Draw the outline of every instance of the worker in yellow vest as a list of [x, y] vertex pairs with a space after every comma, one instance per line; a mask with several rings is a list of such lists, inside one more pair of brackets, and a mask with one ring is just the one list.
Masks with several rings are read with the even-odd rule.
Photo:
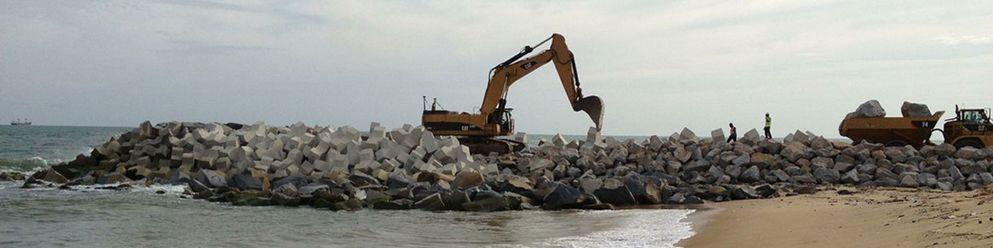
[[771, 118], [768, 112], [765, 115], [765, 125], [764, 129], [765, 133], [765, 138], [768, 139], [772, 139], [771, 130], [770, 132], [771, 126]]

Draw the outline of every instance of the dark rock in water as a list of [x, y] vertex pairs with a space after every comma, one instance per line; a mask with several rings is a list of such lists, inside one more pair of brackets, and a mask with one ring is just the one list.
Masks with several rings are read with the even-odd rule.
[[[310, 194], [312, 196], [310, 200], [310, 205], [318, 208], [331, 207], [335, 203], [345, 201], [351, 199], [348, 195], [344, 193], [344, 191], [340, 189], [333, 189], [326, 187], [321, 188], [317, 188], [313, 190]], [[310, 186], [306, 186], [301, 188], [301, 192], [306, 192]]]
[[[328, 185], [319, 183], [315, 183], [313, 184], [307, 184], [302, 186], [298, 186], [298, 191], [301, 195], [303, 197], [316, 197], [315, 195], [319, 191], [326, 190], [330, 191], [330, 187]], [[281, 186], [283, 184], [278, 184]], [[275, 187], [279, 187], [280, 186], [275, 186]]]
[[542, 197], [544, 203], [541, 208], [553, 210], [576, 207], [580, 200], [581, 192], [577, 189], [559, 182], [548, 182], [543, 185], [548, 189], [546, 194]]
[[411, 209], [414, 204], [413, 200], [407, 199], [396, 199], [396, 200], [373, 203], [373, 209], [392, 210], [402, 210]]
[[594, 194], [600, 201], [618, 206], [634, 205], [638, 203], [637, 199], [632, 194], [627, 186], [619, 180], [615, 178], [609, 178], [604, 180], [603, 186], [595, 191]]
[[274, 189], [282, 186], [286, 184], [293, 184], [295, 187], [300, 188], [309, 184], [309, 183], [308, 179], [301, 176], [287, 176], [274, 181], [273, 180], [272, 186]]
[[296, 186], [291, 183], [287, 183], [278, 187], [273, 190], [271, 199], [275, 204], [285, 206], [296, 206], [300, 205], [301, 197], [300, 199], [300, 194], [297, 190]]
[[236, 188], [240, 190], [257, 190], [261, 191], [263, 189], [263, 185], [262, 181], [257, 178], [244, 174], [236, 175], [232, 177], [228, 183], [232, 187]]
[[48, 182], [54, 183], [63, 184], [68, 182], [67, 178], [60, 173], [55, 170], [50, 168], [45, 170], [39, 171], [33, 174], [31, 178]]
[[118, 184], [120, 185], [115, 185], [105, 186], [95, 187], [95, 189], [108, 190], [117, 190], [119, 191], [124, 190], [128, 190], [132, 188], [132, 185], [128, 184]]
[[443, 204], [447, 207], [446, 210], [461, 210], [462, 204], [470, 201], [469, 195], [464, 191], [459, 191], [454, 191], [440, 192], [445, 204]]
[[211, 190], [208, 186], [196, 179], [195, 180], [191, 180], [188, 184], [188, 185], [192, 191], [196, 193], [207, 192]]
[[25, 176], [23, 173], [15, 172], [0, 172], [0, 181], [10, 181], [21, 180], [25, 180]]
[[525, 204], [529, 205], [532, 203], [531, 199], [522, 195], [516, 193], [510, 192], [504, 192], [503, 195], [507, 202], [507, 208], [511, 210], [521, 210]]
[[[127, 181], [127, 178], [122, 175], [122, 174], [115, 172], [116, 173], [111, 173], [100, 176], [96, 178], [96, 183], [99, 184], [109, 184], [122, 183]], [[175, 182], [178, 183], [186, 183], [184, 182]]]
[[227, 183], [224, 175], [219, 172], [213, 170], [207, 169], [201, 169], [197, 174], [197, 178], [199, 181], [212, 188], [215, 188], [227, 186]]
[[361, 210], [363, 207], [362, 201], [361, 201], [357, 199], [353, 198], [344, 201], [338, 202], [332, 205], [331, 209], [337, 211], [352, 211]]
[[371, 205], [373, 205], [380, 202], [388, 202], [391, 200], [389, 195], [383, 192], [384, 191], [374, 190], [366, 190], [366, 197], [365, 202]]
[[508, 201], [500, 194], [494, 191], [481, 191], [473, 194], [471, 202], [466, 202], [462, 204], [462, 208], [469, 211], [483, 211], [481, 212], [499, 211], [508, 209]]
[[[75, 159], [67, 163], [62, 163], [51, 168], [68, 178], [76, 178], [81, 176], [87, 173], [95, 167], [97, 166], [99, 161], [93, 157], [87, 156], [83, 154], [78, 154]], [[94, 153], [96, 152], [94, 149]]]
[[445, 210], [446, 207], [443, 199], [440, 193], [434, 193], [416, 202], [414, 205], [415, 208], [428, 211], [438, 211]]

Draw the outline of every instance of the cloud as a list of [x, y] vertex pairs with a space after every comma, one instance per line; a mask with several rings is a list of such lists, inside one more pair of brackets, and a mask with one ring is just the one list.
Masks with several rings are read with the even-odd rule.
[[[667, 134], [686, 126], [703, 132], [734, 122], [743, 128], [762, 125], [761, 113], [772, 112], [778, 132], [802, 129], [835, 137], [838, 119], [866, 99], [877, 99], [885, 104], [913, 100], [932, 104], [937, 111], [947, 102], [982, 104], [988, 97], [993, 55], [987, 28], [975, 23], [993, 23], [993, 17], [975, 5], [900, 1], [641, 1], [619, 2], [591, 1], [544, 2], [522, 1], [480, 2], [291, 1], [177, 0], [70, 2], [39, 0], [10, 2], [0, 9], [0, 33], [17, 35], [0, 35], [0, 100], [27, 104], [2, 104], [0, 112], [54, 124], [133, 125], [141, 121], [193, 120], [289, 123], [295, 122], [363, 126], [374, 120], [391, 126], [419, 122], [421, 96], [436, 97], [452, 110], [476, 112], [486, 85], [486, 73], [493, 65], [555, 32], [564, 34], [576, 58], [585, 93], [601, 96], [606, 103], [605, 131], [610, 134]], [[519, 130], [534, 133], [583, 133], [590, 124], [585, 114], [572, 112], [551, 65], [523, 78], [509, 93]]]
[[993, 35], [978, 36], [972, 35], [965, 35], [949, 36], [940, 36], [933, 39], [942, 43], [946, 45], [980, 45], [993, 44]]

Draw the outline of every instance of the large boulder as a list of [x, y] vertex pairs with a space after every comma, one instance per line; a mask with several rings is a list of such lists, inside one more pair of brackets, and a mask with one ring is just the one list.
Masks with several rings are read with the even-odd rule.
[[884, 117], [886, 114], [885, 110], [881, 107], [880, 103], [876, 100], [871, 100], [862, 104], [853, 112], [849, 113], [846, 117], [846, 119], [850, 118], [867, 117]]
[[236, 188], [240, 190], [259, 190], [259, 191], [263, 190], [263, 182], [257, 178], [247, 174], [242, 174], [233, 176], [227, 184], [232, 187]]
[[841, 176], [839, 172], [835, 170], [827, 168], [821, 167], [817, 167], [814, 171], [813, 175], [820, 183], [825, 184], [833, 184], [839, 181]]
[[31, 175], [32, 180], [33, 179], [45, 181], [47, 182], [63, 184], [68, 182], [67, 178], [55, 170], [53, 169], [48, 169], [39, 171]]
[[458, 189], [464, 189], [472, 187], [481, 185], [483, 183], [483, 179], [482, 175], [478, 172], [474, 170], [464, 170], [459, 172], [455, 177], [452, 183], [452, 186]]
[[215, 188], [227, 186], [226, 178], [223, 173], [208, 169], [202, 169], [196, 174], [198, 174], [196, 179], [201, 182], [210, 187]]
[[271, 199], [275, 204], [285, 206], [298, 206], [301, 200], [300, 195], [295, 185], [291, 183], [286, 183], [273, 190]]
[[923, 104], [916, 103], [912, 103], [904, 100], [901, 110], [902, 116], [907, 117], [929, 117], [932, 115], [927, 105]]
[[505, 210], [508, 209], [508, 200], [501, 194], [491, 190], [474, 191], [470, 197], [471, 201], [462, 204], [462, 208], [468, 211], [480, 211], [485, 212]]
[[622, 181], [615, 178], [609, 178], [604, 180], [602, 187], [594, 191], [594, 195], [603, 202], [612, 204], [617, 206], [634, 205], [638, 203], [637, 199], [634, 196], [626, 185]]
[[440, 193], [434, 193], [414, 203], [414, 207], [418, 209], [429, 211], [440, 211], [445, 209], [445, 203]]
[[543, 191], [547, 193], [542, 197], [543, 203], [542, 208], [547, 209], [555, 209], [572, 208], [578, 206], [581, 200], [581, 192], [577, 189], [560, 182], [549, 182], [544, 184]]

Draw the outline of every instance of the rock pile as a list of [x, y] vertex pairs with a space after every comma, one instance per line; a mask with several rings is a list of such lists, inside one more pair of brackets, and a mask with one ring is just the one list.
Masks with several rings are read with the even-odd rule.
[[[643, 204], [692, 204], [710, 201], [763, 198], [814, 192], [817, 184], [844, 184], [868, 186], [926, 187], [949, 191], [975, 189], [993, 182], [993, 148], [978, 149], [970, 147], [959, 149], [947, 144], [916, 149], [912, 147], [888, 147], [869, 143], [851, 144], [829, 140], [811, 133], [797, 131], [781, 141], [762, 139], [754, 128], [735, 143], [724, 143], [722, 129], [711, 131], [712, 138], [701, 138], [687, 128], [668, 137], [652, 136], [643, 141], [621, 140], [602, 136], [592, 127], [584, 140], [566, 140], [559, 134], [553, 140], [514, 154], [471, 155], [468, 148], [452, 137], [436, 137], [422, 128], [408, 125], [390, 131], [374, 122], [365, 135], [352, 127], [311, 127], [299, 123], [286, 127], [271, 127], [259, 122], [253, 125], [173, 122], [155, 125], [145, 122], [136, 129], [98, 146], [89, 156], [81, 155], [75, 160], [34, 174], [26, 180], [25, 186], [50, 183], [71, 185], [116, 183], [187, 184], [192, 197], [243, 205], [306, 205], [337, 210], [352, 210], [361, 208], [490, 211], [539, 208], [548, 209], [578, 208], [607, 209], [617, 206]], [[517, 134], [517, 140], [527, 140], [526, 134]]]

